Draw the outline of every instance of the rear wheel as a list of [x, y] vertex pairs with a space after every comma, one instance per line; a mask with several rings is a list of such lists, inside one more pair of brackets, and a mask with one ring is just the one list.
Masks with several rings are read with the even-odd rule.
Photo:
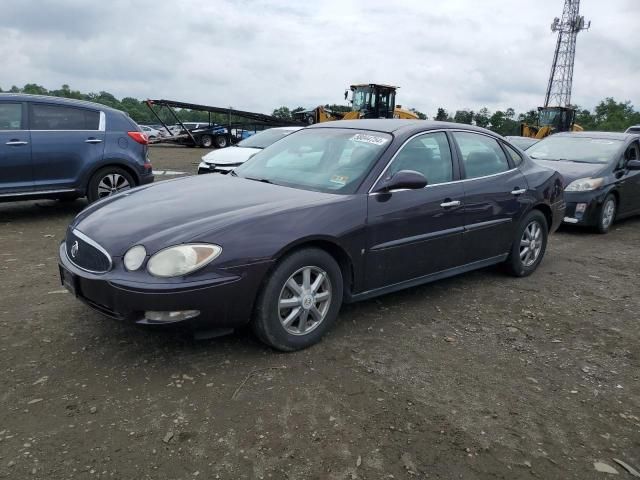
[[228, 146], [228, 140], [226, 135], [219, 135], [215, 137], [215, 147], [218, 148], [224, 148]]
[[508, 272], [513, 275], [519, 277], [527, 276], [534, 272], [542, 260], [546, 249], [548, 237], [548, 227], [546, 218], [543, 213], [538, 210], [532, 210], [524, 219], [517, 230], [509, 257], [505, 263]]
[[114, 167], [106, 167], [99, 170], [92, 176], [89, 182], [87, 190], [87, 197], [90, 203], [94, 202], [101, 199], [129, 189], [136, 186], [132, 176], [122, 168], [113, 166]]
[[617, 204], [615, 196], [612, 194], [608, 194], [605, 200], [600, 208], [598, 219], [597, 231], [602, 234], [608, 233], [615, 219], [617, 211]]
[[336, 320], [342, 301], [343, 278], [340, 268], [331, 255], [320, 249], [304, 249], [293, 253], [280, 261], [268, 279], [257, 300], [252, 326], [254, 331], [261, 340], [276, 349], [283, 351], [293, 351], [308, 347], [318, 342]]

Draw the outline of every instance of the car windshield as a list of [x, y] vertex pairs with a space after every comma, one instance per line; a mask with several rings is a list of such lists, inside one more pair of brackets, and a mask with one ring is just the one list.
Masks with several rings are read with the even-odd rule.
[[237, 144], [238, 147], [263, 149], [281, 139], [292, 132], [292, 130], [274, 129], [268, 129], [253, 135]]
[[371, 131], [331, 128], [315, 128], [301, 130], [290, 135], [262, 151], [235, 170], [235, 174], [241, 177], [303, 189], [332, 193], [349, 194], [354, 193], [383, 151], [387, 148], [392, 138], [389, 134]]
[[622, 144], [622, 140], [600, 138], [562, 136], [550, 136], [527, 149], [527, 152], [531, 158], [535, 159], [559, 161], [570, 161], [584, 163], [606, 164], [610, 162]]

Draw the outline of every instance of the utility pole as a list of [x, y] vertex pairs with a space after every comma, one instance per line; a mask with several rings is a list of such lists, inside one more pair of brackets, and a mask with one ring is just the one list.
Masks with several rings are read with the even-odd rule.
[[561, 107], [570, 107], [574, 63], [577, 34], [581, 31], [589, 28], [592, 22], [585, 23], [584, 17], [579, 15], [580, 0], [565, 0], [561, 19], [556, 17], [551, 26], [552, 32], [557, 32], [558, 36], [545, 99], [544, 107], [554, 106]]

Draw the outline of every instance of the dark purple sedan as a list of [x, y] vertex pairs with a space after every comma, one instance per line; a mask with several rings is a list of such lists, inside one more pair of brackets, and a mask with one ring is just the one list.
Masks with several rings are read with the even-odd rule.
[[527, 276], [535, 270], [544, 256], [548, 236], [564, 219], [563, 179], [554, 171], [538, 165], [494, 133], [473, 126], [415, 120], [358, 120], [323, 123], [296, 132], [266, 148], [229, 175], [192, 176], [131, 190], [91, 205], [74, 220], [60, 249], [60, 271], [63, 284], [90, 307], [120, 320], [144, 324], [184, 324], [202, 335], [226, 332], [248, 323], [263, 341], [279, 350], [297, 350], [318, 342], [336, 320], [342, 303], [361, 300], [495, 264], [503, 264], [512, 275]]

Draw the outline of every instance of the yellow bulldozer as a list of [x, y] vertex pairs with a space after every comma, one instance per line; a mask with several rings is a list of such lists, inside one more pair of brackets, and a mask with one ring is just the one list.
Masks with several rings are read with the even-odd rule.
[[[295, 113], [294, 118], [304, 123], [311, 124], [337, 120], [381, 118], [393, 118], [416, 119], [420, 118], [413, 112], [395, 104], [396, 91], [399, 87], [381, 84], [358, 84], [349, 86], [352, 96], [350, 100], [352, 106], [349, 112], [336, 112], [320, 106], [313, 109]], [[345, 93], [345, 101], [348, 97], [349, 89]]]
[[538, 120], [537, 125], [530, 125], [522, 123], [520, 129], [520, 135], [526, 137], [541, 139], [553, 133], [572, 131], [583, 131], [582, 127], [575, 123], [575, 109], [564, 107], [538, 107]]

